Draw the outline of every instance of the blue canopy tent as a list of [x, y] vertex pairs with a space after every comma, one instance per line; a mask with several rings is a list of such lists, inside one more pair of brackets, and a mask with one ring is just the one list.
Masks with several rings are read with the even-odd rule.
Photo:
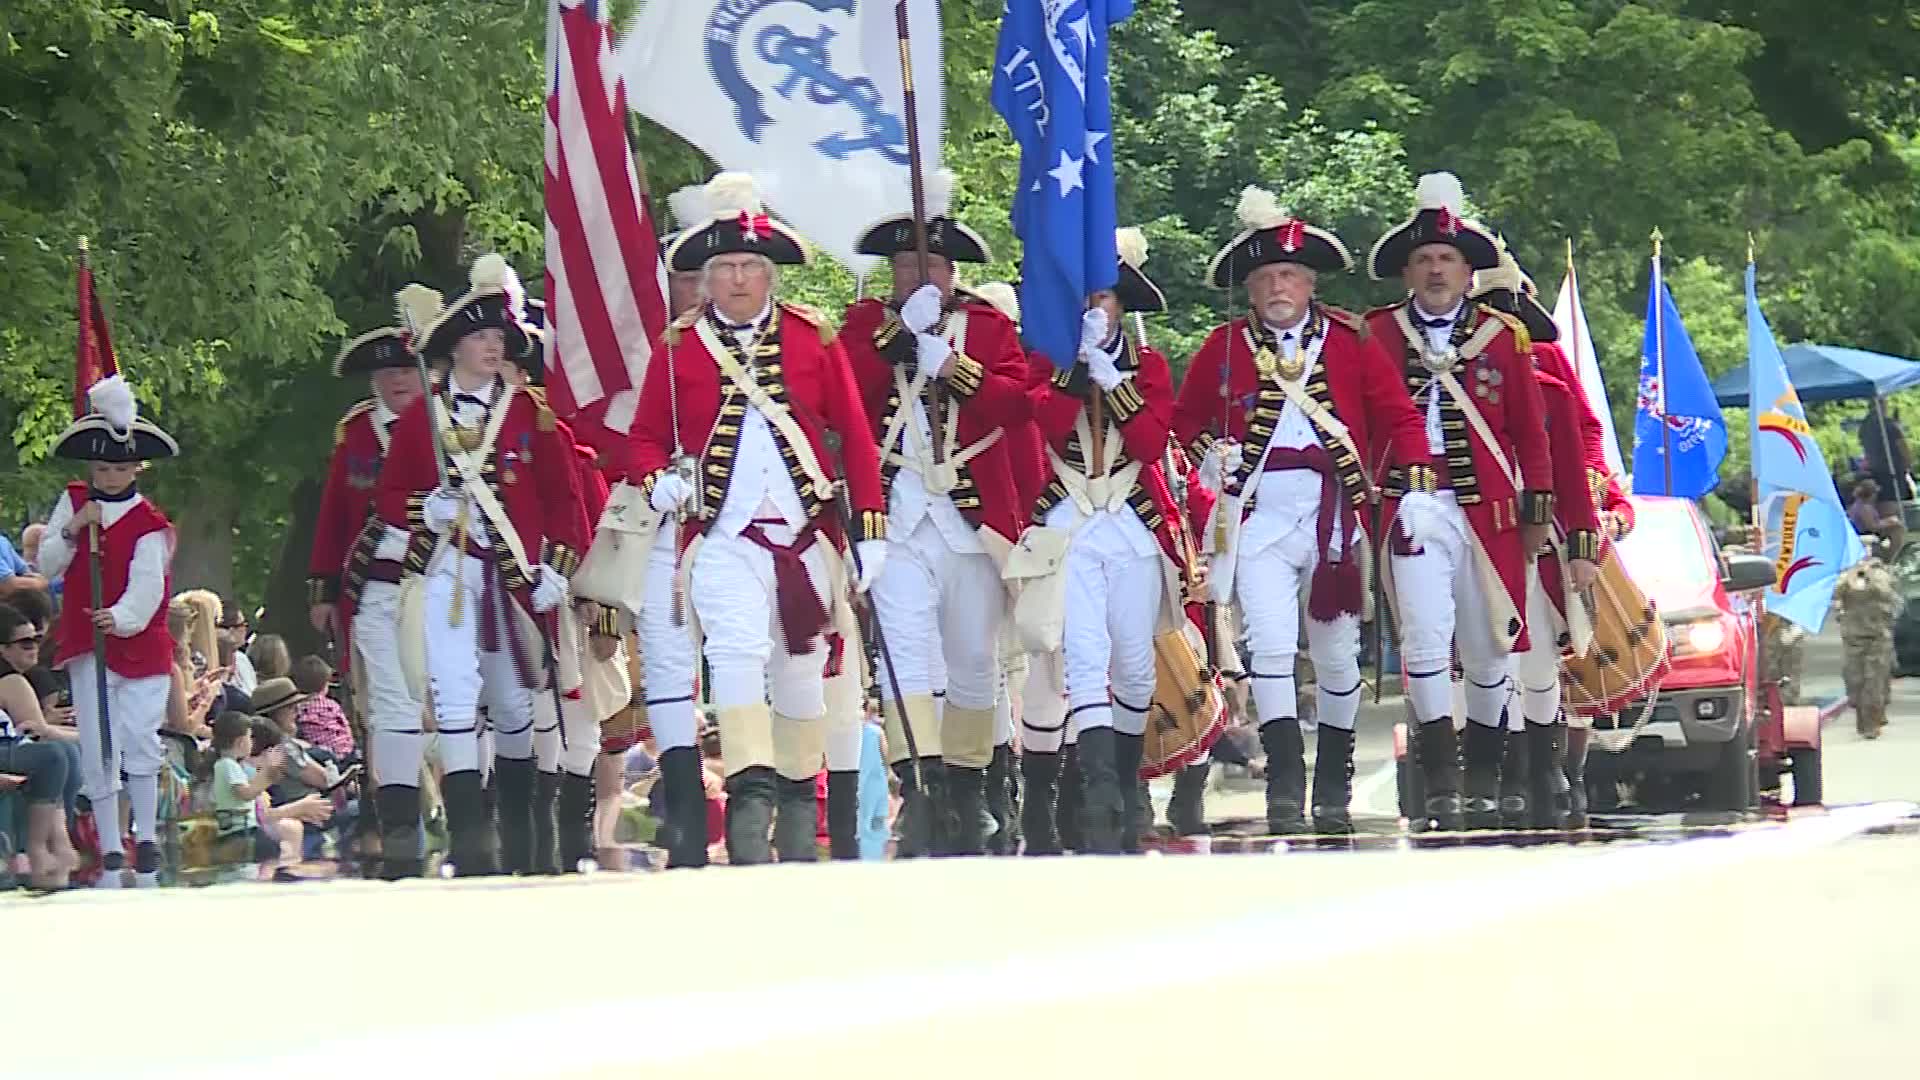
[[[1789, 378], [1802, 404], [1875, 398], [1920, 384], [1920, 363], [1882, 354], [1834, 346], [1798, 344], [1784, 350], [1783, 357]], [[1711, 386], [1720, 407], [1748, 407], [1749, 372], [1746, 363], [1714, 380]]]

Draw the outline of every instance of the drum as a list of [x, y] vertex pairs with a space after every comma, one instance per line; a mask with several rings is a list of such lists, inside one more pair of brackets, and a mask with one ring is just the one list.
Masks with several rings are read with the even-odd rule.
[[1671, 669], [1666, 627], [1654, 605], [1630, 578], [1610, 539], [1602, 544], [1598, 576], [1591, 592], [1592, 643], [1585, 657], [1567, 656], [1563, 661], [1563, 701], [1566, 708], [1589, 718], [1617, 713], [1626, 704], [1655, 692]]
[[1155, 639], [1156, 690], [1146, 723], [1140, 777], [1150, 779], [1172, 773], [1190, 764], [1209, 750], [1224, 728], [1226, 720], [1225, 698], [1218, 675], [1205, 663], [1205, 645], [1198, 629], [1187, 622], [1178, 629], [1159, 634]]

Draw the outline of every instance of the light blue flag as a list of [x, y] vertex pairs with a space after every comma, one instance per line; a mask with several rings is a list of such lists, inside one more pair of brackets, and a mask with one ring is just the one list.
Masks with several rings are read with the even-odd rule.
[[1788, 377], [1783, 358], [1757, 300], [1755, 268], [1749, 264], [1745, 277], [1749, 359], [1750, 434], [1753, 472], [1758, 491], [1765, 553], [1776, 562], [1776, 584], [1765, 596], [1766, 609], [1815, 634], [1822, 628], [1840, 574], [1864, 556], [1864, 547], [1853, 528], [1796, 393]]
[[1130, 14], [1134, 0], [1005, 0], [990, 97], [1021, 151], [1020, 179], [1012, 200], [1011, 223], [1024, 248], [1019, 295], [1023, 336], [1058, 367], [1071, 367], [1077, 360], [1080, 320], [1088, 295], [1117, 284], [1115, 180], [1107, 62], [1109, 28]]
[[1709, 381], [1663, 280], [1657, 258], [1651, 274], [1636, 419], [1632, 482], [1634, 493], [1697, 499], [1714, 489], [1727, 449], [1727, 428]]

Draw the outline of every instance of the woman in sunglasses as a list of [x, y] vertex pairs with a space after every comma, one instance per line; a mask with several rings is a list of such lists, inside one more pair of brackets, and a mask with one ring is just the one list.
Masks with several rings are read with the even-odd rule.
[[41, 635], [28, 618], [10, 606], [0, 605], [0, 678], [0, 788], [20, 788], [27, 802], [26, 853], [29, 859], [32, 886], [42, 889], [64, 889], [76, 860], [68, 835], [63, 797], [69, 768], [68, 755], [57, 742], [74, 734], [49, 724], [43, 716], [37, 694], [21, 672], [36, 665]]

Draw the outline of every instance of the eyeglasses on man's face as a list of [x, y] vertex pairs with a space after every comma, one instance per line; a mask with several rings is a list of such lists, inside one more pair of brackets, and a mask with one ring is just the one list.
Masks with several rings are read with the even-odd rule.
[[15, 637], [5, 642], [5, 645], [12, 647], [38, 646], [42, 640], [42, 636], [38, 634], [31, 634], [26, 636]]

